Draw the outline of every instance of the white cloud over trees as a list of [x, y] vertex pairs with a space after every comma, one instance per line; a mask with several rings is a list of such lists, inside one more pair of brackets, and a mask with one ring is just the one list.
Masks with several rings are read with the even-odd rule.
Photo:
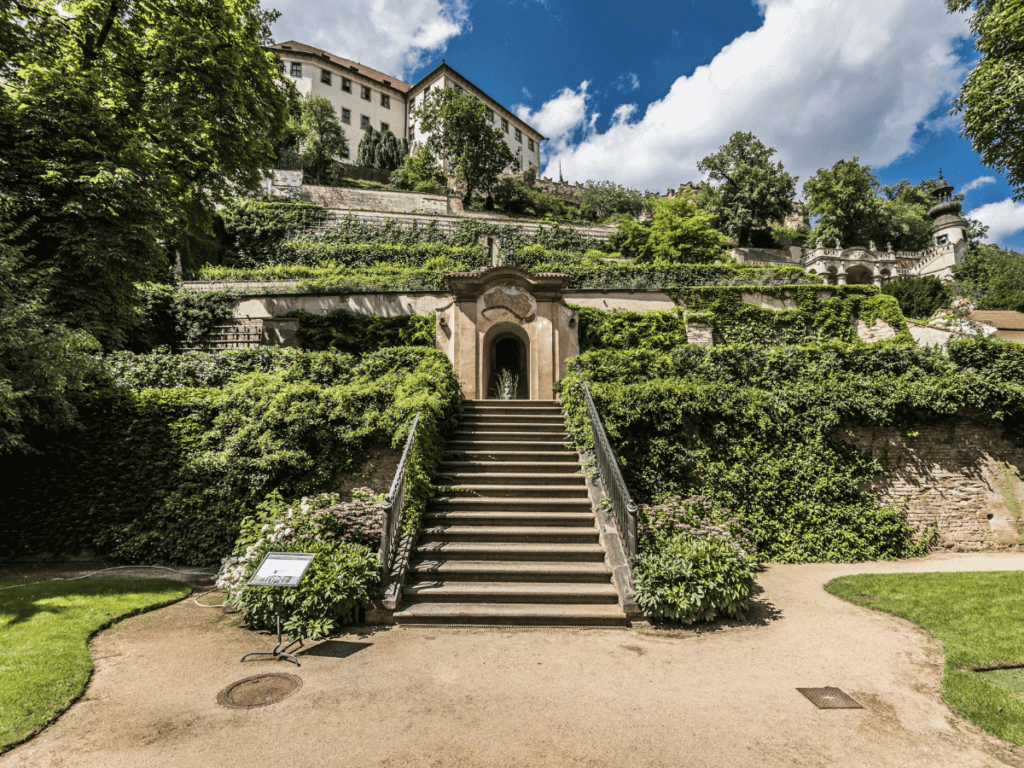
[[283, 13], [273, 27], [274, 38], [279, 41], [293, 39], [310, 44], [405, 79], [434, 54], [443, 51], [451, 38], [470, 31], [468, 0], [332, 0], [329, 10], [324, 5], [300, 0], [275, 0], [270, 5]]
[[1014, 201], [1011, 197], [1004, 200], [983, 205], [966, 213], [967, 218], [979, 220], [989, 227], [987, 239], [1004, 246], [1008, 237], [1024, 230], [1024, 201]]
[[[749, 131], [777, 150], [787, 169], [805, 180], [819, 168], [853, 156], [878, 168], [913, 150], [915, 131], [945, 129], [950, 120], [929, 121], [929, 114], [952, 101], [966, 72], [955, 51], [957, 40], [970, 34], [965, 16], [947, 14], [944, 3], [929, 0], [759, 0], [765, 21], [759, 29], [743, 34], [721, 50], [709, 64], [677, 79], [665, 96], [641, 110], [622, 105], [613, 114], [611, 125], [601, 133], [592, 130], [595, 115], [578, 107], [587, 105], [585, 90], [566, 89], [535, 112], [518, 112], [553, 140], [547, 148], [547, 168], [557, 168], [560, 160], [566, 180], [607, 179], [634, 186], [663, 189], [697, 178], [696, 162], [723, 144], [734, 131]], [[573, 135], [582, 131], [585, 139], [574, 147]], [[550, 119], [550, 128], [539, 127]]]

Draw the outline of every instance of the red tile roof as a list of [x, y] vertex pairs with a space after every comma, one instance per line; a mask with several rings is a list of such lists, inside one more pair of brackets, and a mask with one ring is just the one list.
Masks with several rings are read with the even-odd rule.
[[974, 310], [969, 313], [969, 318], [976, 322], [985, 324], [996, 328], [1000, 330], [1024, 330], [1024, 313], [1015, 311], [979, 310]]
[[391, 87], [403, 93], [408, 91], [413, 86], [392, 76], [354, 61], [337, 56], [326, 51], [303, 43], [291, 40], [269, 46], [272, 49], [284, 52], [288, 50], [307, 53], [320, 56], [325, 56], [333, 63], [345, 68], [355, 67], [359, 73], [377, 81], [386, 81], [390, 82]]

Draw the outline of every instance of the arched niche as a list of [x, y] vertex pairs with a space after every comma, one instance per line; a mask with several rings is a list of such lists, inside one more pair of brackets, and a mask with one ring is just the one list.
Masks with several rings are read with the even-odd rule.
[[525, 328], [513, 322], [502, 322], [493, 326], [485, 332], [483, 343], [482, 387], [484, 399], [499, 399], [495, 391], [496, 379], [503, 367], [512, 370], [518, 378], [517, 390], [512, 399], [531, 399], [530, 384], [530, 364], [531, 348], [529, 335]]

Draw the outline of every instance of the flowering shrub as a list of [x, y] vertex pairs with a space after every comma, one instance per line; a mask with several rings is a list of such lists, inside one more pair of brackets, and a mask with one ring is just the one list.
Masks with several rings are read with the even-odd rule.
[[637, 604], [651, 617], [667, 619], [687, 624], [697, 621], [709, 621], [721, 614], [739, 619], [746, 611], [752, 591], [758, 562], [750, 541], [750, 532], [724, 508], [716, 508], [702, 495], [685, 499], [671, 495], [656, 506], [641, 506], [638, 517], [638, 542], [640, 553], [634, 563]]
[[[243, 521], [234, 553], [223, 561], [216, 584], [227, 593], [229, 601], [242, 611], [249, 626], [262, 629], [273, 629], [276, 618], [276, 601], [280, 599], [284, 629], [293, 637], [320, 639], [331, 634], [340, 626], [356, 619], [355, 610], [378, 582], [380, 563], [378, 553], [382, 523], [382, 497], [367, 488], [353, 490], [353, 502], [342, 502], [338, 494], [327, 493], [304, 498], [287, 506], [275, 490], [259, 508], [258, 514]], [[315, 557], [298, 588], [250, 587], [246, 584], [266, 554], [271, 551], [316, 553]]]

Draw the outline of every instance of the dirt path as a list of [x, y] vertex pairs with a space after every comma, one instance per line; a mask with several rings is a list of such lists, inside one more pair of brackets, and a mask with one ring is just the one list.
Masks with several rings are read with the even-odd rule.
[[[852, 565], [773, 566], [758, 579], [763, 588], [751, 623], [699, 632], [398, 629], [325, 641], [303, 652], [301, 668], [274, 662], [238, 663], [245, 652], [273, 647], [269, 637], [238, 629], [237, 617], [184, 602], [125, 622], [99, 636], [94, 644], [97, 672], [83, 699], [42, 735], [0, 759], [0, 768], [99, 767], [281, 766], [664, 766], [1024, 766], [1024, 750], [995, 739], [954, 716], [938, 695], [942, 663], [940, 643], [908, 622], [846, 603], [822, 591], [821, 584], [848, 573], [1024, 569], [1024, 554], [938, 555], [923, 560]], [[217, 693], [229, 683], [263, 670], [299, 674], [304, 686], [284, 702], [254, 710], [229, 710], [216, 704]], [[795, 687], [839, 686], [865, 706], [864, 710], [817, 710]]]

